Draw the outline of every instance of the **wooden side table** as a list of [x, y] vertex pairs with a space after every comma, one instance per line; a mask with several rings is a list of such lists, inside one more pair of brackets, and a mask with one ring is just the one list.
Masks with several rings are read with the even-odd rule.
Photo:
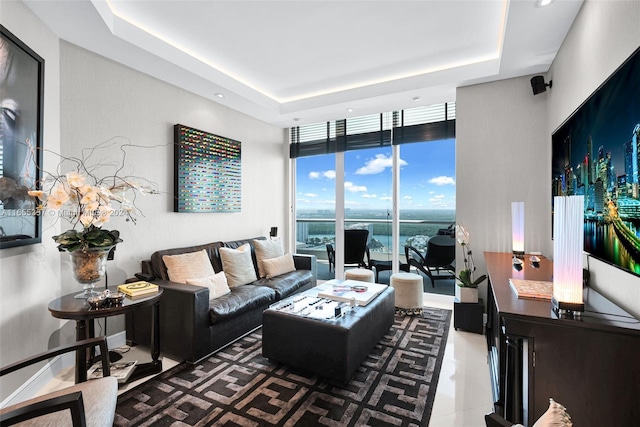
[[[50, 302], [48, 308], [54, 318], [71, 319], [76, 321], [76, 341], [94, 337], [94, 319], [114, 316], [131, 312], [143, 307], [152, 306], [151, 355], [152, 361], [148, 363], [137, 364], [134, 371], [128, 381], [133, 381], [142, 377], [162, 372], [162, 363], [159, 359], [160, 350], [159, 339], [159, 302], [163, 291], [160, 287], [158, 292], [150, 296], [133, 299], [125, 298], [122, 304], [115, 306], [94, 309], [90, 307], [86, 300], [74, 298], [76, 293], [65, 295]], [[85, 351], [77, 351], [76, 356], [76, 363], [75, 378], [76, 384], [87, 380], [87, 355]], [[113, 293], [117, 292], [117, 288], [110, 288]]]
[[456, 298], [454, 301], [454, 329], [456, 330], [460, 329], [471, 332], [482, 334], [483, 332], [483, 319], [484, 307], [482, 299], [479, 299], [477, 303], [462, 303]]

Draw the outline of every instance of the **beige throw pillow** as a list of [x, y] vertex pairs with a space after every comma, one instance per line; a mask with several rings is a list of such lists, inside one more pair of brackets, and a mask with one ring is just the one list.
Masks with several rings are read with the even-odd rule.
[[166, 255], [162, 257], [164, 263], [167, 268], [168, 277], [171, 281], [179, 283], [186, 283], [187, 279], [195, 277], [205, 277], [216, 274], [205, 250], [176, 255]]
[[227, 294], [231, 292], [227, 282], [226, 277], [224, 271], [215, 274], [214, 275], [196, 279], [187, 279], [187, 284], [205, 287], [208, 287], [210, 291], [210, 300], [215, 299], [219, 297]]
[[219, 250], [224, 272], [229, 286], [231, 288], [251, 283], [257, 280], [257, 278], [251, 255], [251, 248], [248, 242], [236, 249], [221, 247]]
[[263, 265], [265, 269], [265, 273], [267, 278], [271, 278], [288, 272], [295, 271], [295, 266], [292, 255], [288, 253], [281, 256], [275, 258], [267, 259], [263, 261]]
[[283, 255], [284, 251], [281, 242], [279, 238], [275, 238], [270, 240], [254, 240], [253, 242], [255, 250], [259, 274], [261, 278], [267, 277], [263, 263], [264, 260], [275, 258]]

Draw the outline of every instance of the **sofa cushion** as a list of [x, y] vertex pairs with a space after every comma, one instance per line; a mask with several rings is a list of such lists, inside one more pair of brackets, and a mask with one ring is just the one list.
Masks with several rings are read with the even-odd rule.
[[167, 273], [167, 268], [162, 258], [166, 255], [175, 255], [196, 252], [204, 249], [207, 253], [212, 262], [215, 271], [221, 271], [222, 269], [221, 265], [216, 266], [213, 262], [213, 254], [217, 254], [217, 248], [223, 246], [223, 242], [216, 242], [208, 244], [163, 250], [156, 251], [151, 255], [149, 264], [150, 270], [143, 272], [150, 273], [156, 278], [164, 280], [170, 280]]
[[220, 248], [220, 255], [222, 260], [223, 270], [225, 272], [228, 284], [230, 288], [245, 285], [254, 282], [257, 278], [251, 255], [251, 246], [247, 243], [236, 249], [226, 248], [227, 247]]
[[260, 279], [267, 276], [264, 265], [264, 260], [272, 259], [284, 255], [284, 252], [280, 238], [275, 238], [268, 240], [254, 240], [253, 243], [255, 251], [259, 275]]
[[312, 272], [308, 270], [298, 270], [280, 275], [274, 278], [262, 278], [255, 282], [254, 284], [273, 289], [275, 291], [277, 300], [280, 300], [289, 296], [295, 293], [299, 290], [311, 288], [316, 285]]
[[265, 307], [276, 301], [276, 293], [272, 288], [250, 284], [231, 289], [230, 293], [210, 301], [210, 321], [212, 325], [225, 320], [236, 317], [241, 314], [259, 307]]
[[215, 299], [221, 296], [228, 294], [230, 291], [226, 278], [224, 271], [215, 274], [214, 275], [196, 279], [187, 279], [186, 283], [190, 285], [200, 286], [209, 288], [210, 292], [209, 295], [209, 299]]
[[263, 265], [265, 272], [265, 277], [271, 278], [276, 277], [285, 273], [291, 272], [296, 270], [292, 255], [288, 253], [281, 256], [275, 258], [267, 259], [263, 260]]
[[187, 284], [187, 279], [192, 278], [201, 278], [214, 275], [215, 272], [212, 266], [206, 250], [202, 250], [178, 255], [166, 255], [162, 257], [163, 261], [167, 268], [167, 273], [170, 281]]

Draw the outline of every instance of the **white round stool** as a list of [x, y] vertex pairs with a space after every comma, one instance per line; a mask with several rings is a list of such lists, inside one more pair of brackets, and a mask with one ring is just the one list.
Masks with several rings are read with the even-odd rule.
[[402, 314], [411, 314], [421, 315], [423, 307], [423, 280], [420, 275], [412, 273], [396, 273], [391, 275], [390, 284], [395, 289], [395, 305], [397, 310]]
[[358, 268], [354, 269], [350, 269], [345, 271], [345, 280], [353, 280], [357, 281], [374, 283], [374, 272], [371, 270], [363, 268]]

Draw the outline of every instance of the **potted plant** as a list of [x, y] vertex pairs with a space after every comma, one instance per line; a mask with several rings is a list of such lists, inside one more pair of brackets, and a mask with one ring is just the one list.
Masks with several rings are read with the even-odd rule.
[[456, 277], [457, 281], [456, 292], [456, 296], [461, 303], [478, 303], [478, 286], [488, 277], [484, 274], [474, 280], [474, 273], [476, 268], [473, 262], [472, 253], [469, 243], [469, 232], [462, 226], [457, 224], [456, 229], [457, 240], [463, 248], [464, 269]]

